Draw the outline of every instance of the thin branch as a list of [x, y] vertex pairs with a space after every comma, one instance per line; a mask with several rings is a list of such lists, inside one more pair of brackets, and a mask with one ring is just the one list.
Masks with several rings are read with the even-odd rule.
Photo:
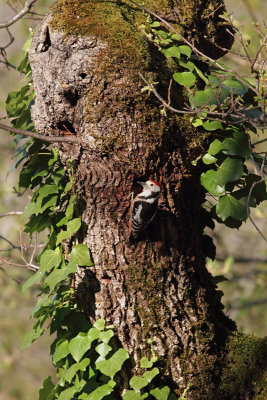
[[18, 215], [22, 215], [24, 213], [21, 211], [10, 211], [12, 212], [0, 213], [0, 218], [2, 218], [8, 216]]
[[33, 264], [28, 263], [26, 264], [22, 264], [16, 263], [7, 259], [4, 258], [0, 256], [0, 261], [2, 264], [6, 264], [12, 266], [14, 266], [25, 269], [29, 269], [35, 271], [39, 270], [39, 266], [37, 266]]
[[[208, 116], [209, 120], [219, 121], [225, 123], [229, 122], [233, 125], [238, 125], [244, 122], [248, 122], [255, 127], [259, 127], [256, 122], [245, 116], [244, 118], [243, 108], [236, 109], [237, 104], [232, 102], [231, 106], [226, 112], [212, 111], [205, 109], [206, 105], [192, 109], [189, 105], [185, 105], [184, 109], [177, 109], [173, 107], [169, 104], [169, 99], [167, 103], [157, 91], [154, 86], [154, 85], [148, 82], [143, 75], [139, 71], [139, 75], [149, 88], [149, 89], [162, 104], [162, 106], [176, 113], [181, 114], [185, 114], [198, 115], [204, 112]], [[209, 98], [206, 102], [208, 103]], [[233, 118], [237, 121], [232, 120]], [[265, 127], [261, 127], [264, 129]], [[235, 113], [232, 112], [235, 111]]]
[[251, 89], [254, 93], [259, 94], [258, 91], [245, 80], [235, 71], [230, 70], [224, 67], [219, 63], [215, 60], [208, 56], [202, 52], [197, 48], [179, 32], [169, 23], [163, 18], [159, 16], [159, 15], [145, 7], [139, 4], [133, 0], [129, 0], [130, 2], [147, 13], [163, 23], [168, 29], [179, 36], [181, 40], [185, 43], [192, 49], [194, 53], [200, 56], [202, 60], [203, 61], [207, 62], [208, 61], [214, 65], [220, 70], [228, 73], [230, 72], [234, 74], [237, 80], [238, 80], [244, 84]]
[[80, 143], [80, 140], [76, 137], [72, 137], [62, 136], [64, 137], [56, 136], [45, 136], [31, 131], [18, 129], [19, 128], [14, 128], [1, 123], [0, 124], [0, 129], [2, 129], [13, 133], [20, 134], [24, 136], [28, 136], [33, 137], [40, 140], [52, 143], [61, 142], [76, 143]]
[[7, 21], [0, 23], [0, 29], [5, 28], [6, 28], [12, 25], [20, 19], [29, 12], [32, 7], [37, 0], [26, 0], [24, 7], [15, 15]]

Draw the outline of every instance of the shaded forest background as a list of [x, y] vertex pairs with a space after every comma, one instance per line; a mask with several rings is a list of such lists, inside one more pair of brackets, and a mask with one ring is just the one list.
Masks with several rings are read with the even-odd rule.
[[[32, 326], [29, 316], [38, 291], [30, 290], [21, 295], [21, 285], [31, 273], [0, 265], [0, 286], [1, 290], [0, 311], [0, 355], [1, 359], [0, 372], [0, 400], [29, 400], [36, 399], [38, 391], [45, 376], [55, 374], [48, 353], [49, 344], [46, 336], [36, 342], [29, 348], [21, 352], [20, 345], [25, 334]], [[251, 223], [247, 222], [238, 230], [231, 230], [218, 224], [212, 234], [217, 248], [217, 259], [213, 262], [208, 261], [208, 268], [215, 275], [224, 275], [228, 280], [218, 285], [224, 293], [223, 301], [227, 314], [236, 321], [240, 330], [245, 332], [263, 336], [267, 334], [267, 323], [266, 312], [267, 296], [266, 292], [267, 276], [266, 266], [267, 262], [266, 244], [260, 237]], [[11, 211], [22, 211], [29, 200], [30, 193], [26, 193], [22, 196], [16, 195], [14, 189], [17, 183], [17, 172], [12, 173], [7, 177], [7, 171], [13, 166], [12, 153], [12, 139], [6, 132], [0, 135], [1, 152], [0, 159], [0, 213]], [[267, 12], [264, 0], [225, 0], [227, 11], [233, 13], [234, 18], [243, 29], [246, 39], [250, 39], [251, 48], [256, 47], [256, 37], [253, 22], [261, 22], [264, 17], [266, 22]], [[19, 230], [20, 226], [20, 217], [12, 216], [0, 219], [0, 255], [10, 256], [15, 260], [20, 261], [20, 251], [16, 248], [20, 243]], [[22, 56], [22, 47], [29, 34], [28, 27], [39, 23], [30, 19], [25, 21], [20, 21], [9, 29], [15, 38], [14, 42], [8, 49], [8, 59], [10, 63], [17, 66]], [[21, 76], [18, 72], [11, 68], [7, 69], [4, 64], [0, 64], [0, 116], [5, 115], [5, 100], [8, 92], [19, 89]], [[256, 211], [252, 208], [252, 218], [267, 237], [267, 205], [262, 204]], [[13, 14], [5, 0], [0, 1], [0, 20], [5, 20]], [[47, 0], [39, 0], [34, 10], [43, 15], [51, 1]], [[243, 73], [245, 66], [228, 54], [227, 59]], [[1, 30], [0, 35], [0, 47], [5, 46], [9, 40], [6, 30]], [[26, 235], [21, 241], [27, 242]], [[17, 5], [17, 0], [9, 2]], [[263, 142], [262, 149], [267, 146]]]

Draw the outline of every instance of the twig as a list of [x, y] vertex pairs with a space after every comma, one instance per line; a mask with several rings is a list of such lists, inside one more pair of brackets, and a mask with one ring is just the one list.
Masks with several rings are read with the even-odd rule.
[[40, 140], [52, 143], [60, 142], [79, 143], [80, 143], [80, 140], [76, 137], [68, 137], [62, 136], [64, 137], [56, 136], [45, 136], [31, 131], [18, 129], [19, 128], [14, 128], [1, 123], [0, 124], [0, 129], [1, 129], [18, 134], [20, 134], [24, 136], [28, 136], [33, 137]]
[[0, 213], [0, 218], [2, 218], [8, 216], [18, 215], [22, 215], [24, 213], [21, 211], [10, 211], [12, 212]]
[[12, 25], [20, 19], [29, 12], [32, 7], [37, 0], [26, 0], [24, 7], [15, 15], [7, 21], [0, 23], [0, 29], [5, 28], [6, 28]]
[[28, 263], [26, 264], [22, 264], [16, 263], [12, 261], [12, 262], [7, 259], [4, 258], [0, 256], [0, 260], [2, 264], [7, 264], [13, 266], [19, 267], [20, 268], [29, 269], [35, 271], [39, 270], [39, 266], [37, 266], [33, 264]]
[[233, 71], [223, 67], [222, 65], [215, 60], [208, 56], [202, 52], [197, 48], [179, 32], [169, 23], [163, 18], [159, 16], [159, 15], [145, 7], [139, 4], [133, 0], [129, 0], [130, 2], [147, 13], [163, 23], [168, 29], [179, 36], [181, 40], [189, 46], [193, 51], [193, 52], [201, 57], [202, 61], [206, 62], [208, 61], [217, 67], [221, 71], [229, 73], [229, 72], [234, 74], [237, 80], [238, 80], [244, 84], [248, 87], [255, 93], [259, 95], [258, 91], [246, 81], [235, 71]]

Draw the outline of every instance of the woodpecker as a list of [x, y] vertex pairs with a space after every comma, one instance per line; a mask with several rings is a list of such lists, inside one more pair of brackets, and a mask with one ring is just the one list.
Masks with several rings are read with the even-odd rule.
[[131, 231], [131, 235], [133, 239], [138, 239], [141, 233], [145, 231], [155, 216], [157, 212], [158, 203], [158, 199], [162, 187], [157, 181], [149, 180], [145, 182], [136, 182], [143, 187], [142, 192], [135, 197], [132, 201], [132, 207], [130, 225]]

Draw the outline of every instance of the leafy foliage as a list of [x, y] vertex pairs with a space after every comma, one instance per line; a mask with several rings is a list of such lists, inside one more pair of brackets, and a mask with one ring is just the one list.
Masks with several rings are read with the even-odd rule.
[[[147, 37], [154, 42], [167, 59], [172, 59], [175, 63], [179, 72], [173, 73], [173, 80], [183, 87], [188, 94], [189, 103], [188, 107], [196, 115], [192, 120], [192, 125], [210, 133], [210, 144], [208, 152], [201, 158], [206, 167], [201, 176], [201, 182], [207, 193], [212, 196], [212, 205], [210, 212], [214, 219], [231, 227], [239, 227], [249, 216], [249, 207], [254, 207], [262, 201], [267, 199], [266, 186], [262, 181], [255, 185], [250, 195], [254, 174], [248, 171], [247, 162], [252, 161], [257, 164], [264, 162], [264, 158], [257, 155], [250, 143], [250, 133], [257, 133], [253, 123], [264, 115], [263, 99], [256, 96], [256, 85], [261, 83], [255, 80], [249, 82], [244, 79], [238, 79], [233, 72], [224, 67], [224, 72], [216, 65], [203, 57], [202, 61], [187, 45], [180, 45], [181, 41], [180, 36], [166, 31], [164, 24], [157, 21], [150, 23], [150, 32], [143, 27]], [[199, 67], [200, 61], [207, 63], [203, 73]], [[253, 90], [253, 83], [255, 87], [255, 94]], [[163, 115], [167, 115], [165, 110]], [[150, 86], [146, 87], [150, 90]]]

